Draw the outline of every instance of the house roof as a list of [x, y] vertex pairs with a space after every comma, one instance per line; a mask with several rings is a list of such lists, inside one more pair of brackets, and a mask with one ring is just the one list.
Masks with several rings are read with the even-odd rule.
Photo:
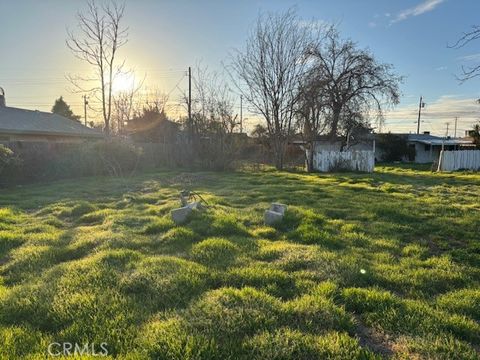
[[472, 145], [474, 141], [463, 138], [452, 138], [448, 137], [448, 138], [436, 136], [429, 134], [422, 134], [402, 133], [392, 134], [404, 137], [410, 142], [418, 142], [424, 144], [436, 146], [449, 145]]
[[463, 139], [453, 138], [448, 138], [435, 136], [428, 134], [408, 134], [407, 140], [413, 142], [417, 142], [430, 145], [436, 145], [440, 146], [445, 145], [467, 145], [472, 144], [472, 141], [467, 140]]
[[15, 134], [50, 135], [80, 137], [92, 137], [99, 138], [104, 136], [99, 130], [89, 128], [76, 121], [64, 117], [56, 114], [45, 112], [22, 109], [10, 107], [0, 107], [0, 133]]

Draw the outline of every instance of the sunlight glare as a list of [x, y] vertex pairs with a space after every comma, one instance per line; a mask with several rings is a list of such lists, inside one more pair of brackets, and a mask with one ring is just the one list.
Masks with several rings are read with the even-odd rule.
[[135, 86], [135, 77], [133, 73], [119, 73], [115, 78], [113, 82], [113, 92], [116, 93], [125, 92], [133, 90]]

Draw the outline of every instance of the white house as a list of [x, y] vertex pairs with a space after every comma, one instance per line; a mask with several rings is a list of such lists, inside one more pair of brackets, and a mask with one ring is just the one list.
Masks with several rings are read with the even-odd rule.
[[432, 136], [429, 132], [425, 132], [422, 134], [401, 134], [406, 136], [408, 146], [416, 150], [412, 154], [412, 158], [404, 160], [416, 162], [417, 163], [430, 163], [437, 162], [440, 154], [440, 150], [453, 150], [469, 148], [473, 147], [472, 141], [466, 139]]

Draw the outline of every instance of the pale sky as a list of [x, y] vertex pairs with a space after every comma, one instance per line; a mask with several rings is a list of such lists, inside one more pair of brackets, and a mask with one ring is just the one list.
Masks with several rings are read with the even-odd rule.
[[[180, 109], [179, 100], [182, 89], [186, 89], [186, 69], [200, 61], [212, 69], [221, 70], [233, 48], [242, 47], [259, 12], [285, 10], [294, 6], [303, 20], [337, 23], [343, 35], [357, 41], [361, 47], [368, 47], [381, 61], [394, 64], [398, 74], [405, 76], [400, 106], [386, 116], [386, 130], [401, 132], [415, 131], [419, 96], [423, 95], [426, 105], [422, 129], [441, 135], [445, 135], [446, 121], [453, 130], [454, 117], [458, 117], [458, 133], [462, 133], [480, 117], [480, 106], [473, 101], [480, 96], [480, 78], [461, 84], [455, 78], [463, 65], [468, 66], [480, 61], [480, 40], [456, 51], [447, 47], [464, 31], [468, 31], [473, 24], [480, 24], [480, 0], [408, 0], [400, 1], [364, 0], [310, 0], [298, 1], [276, 0], [265, 1], [177, 0], [137, 0], [126, 2], [125, 24], [129, 27], [129, 43], [119, 53], [135, 71], [138, 79], [146, 77], [146, 91], [159, 90], [170, 94], [169, 110], [173, 111]], [[8, 106], [49, 111], [55, 99], [62, 94], [76, 113], [83, 116], [81, 94], [72, 93], [65, 75], [70, 74], [87, 75], [90, 70], [86, 65], [75, 59], [65, 45], [67, 27], [75, 29], [75, 13], [84, 7], [84, 0], [18, 0], [14, 1], [0, 1], [0, 85], [6, 89]], [[257, 120], [245, 111], [250, 123]]]

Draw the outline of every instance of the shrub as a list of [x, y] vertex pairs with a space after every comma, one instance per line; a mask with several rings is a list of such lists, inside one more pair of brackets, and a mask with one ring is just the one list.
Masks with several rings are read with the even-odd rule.
[[0, 144], [0, 175], [2, 174], [2, 170], [12, 161], [14, 154], [12, 150], [6, 147], [2, 144]]
[[408, 145], [405, 137], [394, 134], [389, 133], [385, 134], [377, 134], [377, 147], [381, 150], [382, 154], [382, 158], [377, 160], [389, 162], [407, 160], [415, 156], [415, 149], [411, 149]]
[[19, 157], [9, 148], [0, 143], [0, 185], [7, 183], [11, 175], [8, 174], [17, 172], [21, 165], [21, 161]]
[[80, 144], [60, 143], [56, 144], [40, 143], [27, 143], [20, 147], [14, 147], [14, 155], [11, 150], [0, 144], [0, 177], [5, 184], [18, 183], [49, 180], [82, 176], [96, 175], [124, 176], [134, 171], [142, 159], [141, 150], [131, 143], [116, 139], [111, 139], [102, 141], [86, 142]]
[[137, 148], [131, 143], [115, 140], [111, 141], [97, 142], [94, 147], [94, 152], [97, 153], [102, 160], [104, 167], [108, 172], [109, 175], [118, 176], [122, 176], [136, 169], [140, 157], [142, 153], [141, 149]]

